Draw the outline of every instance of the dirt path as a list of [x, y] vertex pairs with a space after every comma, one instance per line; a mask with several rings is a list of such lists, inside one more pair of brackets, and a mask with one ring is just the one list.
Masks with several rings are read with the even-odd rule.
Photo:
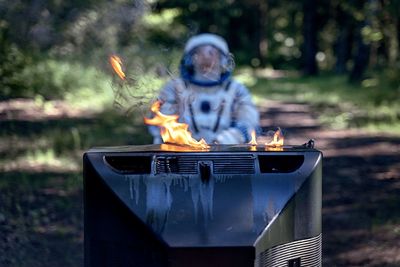
[[[274, 130], [279, 126], [285, 131], [285, 143], [296, 145], [305, 143], [311, 138], [315, 139], [316, 148], [324, 153], [323, 170], [323, 266], [400, 266], [400, 137], [374, 135], [354, 130], [346, 130], [332, 131], [321, 126], [308, 105], [265, 101], [260, 106], [262, 125], [266, 126], [265, 131]], [[7, 204], [0, 207], [0, 233], [5, 229], [11, 234], [0, 240], [0, 252], [6, 247], [10, 251], [9, 255], [0, 253], [0, 263], [2, 267], [2, 255], [10, 262], [18, 262], [21, 255], [27, 263], [20, 266], [51, 266], [62, 261], [65, 266], [80, 266], [82, 262], [82, 239], [81, 212], [82, 192], [79, 186], [68, 186], [69, 181], [77, 180], [78, 173], [57, 173], [46, 171], [32, 173], [20, 168], [15, 172], [7, 173], [6, 187], [0, 195], [0, 201]], [[11, 150], [17, 154], [30, 148], [19, 134], [27, 132], [23, 125], [31, 124], [31, 129], [38, 137], [47, 133], [42, 128], [46, 125], [48, 130], [63, 124], [42, 124], [46, 120], [77, 119], [69, 121], [60, 131], [68, 130], [71, 126], [78, 127], [77, 123], [81, 118], [82, 112], [72, 113], [65, 108], [62, 103], [55, 103], [47, 108], [35, 106], [32, 101], [15, 100], [0, 103], [0, 121], [4, 127], [8, 125], [12, 135], [18, 137], [16, 145]], [[0, 127], [0, 131], [4, 130], [3, 138], [6, 142], [0, 143], [0, 156], [10, 155], [8, 142], [13, 141], [6, 130]], [[43, 210], [52, 215], [43, 216], [47, 221], [39, 221], [33, 225], [33, 215], [42, 214]], [[14, 211], [14, 207], [22, 207], [19, 213], [8, 222], [4, 214]], [[64, 192], [62, 196], [50, 195], [43, 188], [60, 188], [59, 192]], [[67, 225], [72, 229], [69, 234], [56, 233], [52, 230]], [[75, 189], [65, 197], [65, 188]], [[31, 234], [33, 226], [40, 231], [35, 235]], [[15, 120], [13, 125], [5, 124], [9, 120]], [[26, 206], [33, 211], [29, 213], [25, 212]], [[117, 128], [111, 125], [106, 130]], [[23, 185], [17, 181], [28, 181]], [[48, 233], [41, 230], [49, 229]], [[88, 118], [92, 115], [85, 113]], [[11, 266], [17, 264], [5, 264]]]
[[323, 260], [324, 266], [400, 266], [400, 137], [380, 136], [354, 130], [330, 130], [321, 126], [308, 105], [268, 101], [261, 103], [261, 125], [272, 126], [263, 129], [264, 131], [271, 130], [278, 126], [282, 128], [285, 133], [285, 144], [303, 144], [311, 138], [315, 139], [316, 148], [322, 151], [324, 155], [323, 166]]

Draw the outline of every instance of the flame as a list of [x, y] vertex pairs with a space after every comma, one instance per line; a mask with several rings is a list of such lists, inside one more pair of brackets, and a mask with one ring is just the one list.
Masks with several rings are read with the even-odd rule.
[[119, 77], [124, 81], [126, 76], [122, 69], [122, 61], [119, 56], [113, 55], [111, 57], [110, 55], [109, 61], [113, 69]]
[[[169, 143], [167, 144], [166, 145], [165, 143], [160, 145], [160, 149], [163, 151], [183, 152], [189, 152], [198, 151], [198, 148], [194, 147], [194, 148], [187, 146], [178, 145]], [[201, 150], [206, 150], [208, 151], [210, 149], [203, 149]]]
[[208, 149], [209, 147], [204, 138], [198, 141], [192, 138], [191, 134], [188, 130], [189, 125], [184, 123], [179, 123], [178, 121], [179, 115], [167, 115], [163, 114], [159, 111], [161, 106], [161, 102], [156, 100], [151, 107], [151, 112], [155, 113], [155, 117], [151, 119], [144, 118], [144, 122], [149, 125], [161, 126], [160, 131], [162, 139], [164, 143], [169, 143], [181, 145], [187, 145], [193, 148]]
[[254, 129], [251, 133], [251, 141], [247, 144], [256, 145], [257, 145], [256, 137], [256, 133]]
[[279, 147], [275, 147], [267, 146], [265, 147], [265, 151], [283, 151], [283, 146]]
[[251, 133], [251, 139], [249, 143], [247, 143], [251, 145], [250, 150], [253, 151], [257, 151], [257, 146], [256, 148], [257, 143], [256, 138], [256, 132], [254, 129]]
[[282, 148], [284, 143], [284, 137], [280, 128], [278, 128], [278, 130], [274, 133], [272, 142], [266, 143], [265, 142], [265, 146], [269, 148]]

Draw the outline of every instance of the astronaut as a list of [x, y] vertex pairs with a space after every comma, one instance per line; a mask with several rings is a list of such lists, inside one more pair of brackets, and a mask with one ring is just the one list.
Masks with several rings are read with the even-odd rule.
[[[226, 41], [218, 35], [207, 33], [192, 36], [185, 45], [183, 57], [180, 64], [180, 77], [172, 79], [162, 88], [158, 99], [163, 103], [160, 110], [164, 114], [170, 115], [175, 114], [179, 115], [179, 122], [188, 124], [192, 137], [199, 141], [202, 137], [209, 144], [238, 144], [250, 142], [251, 132], [259, 126], [259, 114], [246, 87], [230, 77], [234, 66]], [[150, 126], [150, 133], [154, 136], [153, 143], [158, 144], [162, 142], [158, 127]]]

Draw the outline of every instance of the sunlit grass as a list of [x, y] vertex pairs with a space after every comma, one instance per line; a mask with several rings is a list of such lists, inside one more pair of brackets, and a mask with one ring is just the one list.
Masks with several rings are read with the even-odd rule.
[[77, 161], [76, 156], [57, 155], [51, 147], [47, 149], [41, 149], [30, 151], [13, 159], [7, 159], [0, 162], [0, 170], [8, 172], [12, 171], [21, 170], [28, 170], [33, 172], [37, 171], [41, 172], [46, 171], [52, 171], [56, 170], [58, 172], [62, 171], [67, 172], [75, 172], [80, 170], [80, 162]]
[[363, 129], [370, 132], [384, 132], [394, 134], [400, 134], [400, 123], [396, 122], [396, 123], [389, 124], [391, 123], [369, 123], [363, 126]]
[[95, 117], [87, 119], [72, 119], [48, 124], [39, 122], [37, 123], [27, 124], [24, 132], [14, 132], [9, 135], [5, 134], [0, 139], [2, 143], [1, 149], [1, 153], [6, 153], [4, 158], [0, 158], [0, 170], [5, 171], [14, 171], [20, 169], [26, 170], [30, 168], [34, 171], [46, 171], [53, 170], [76, 171], [80, 170], [82, 153], [87, 150], [93, 147], [104, 146], [112, 146], [132, 144], [143, 144], [151, 142], [151, 137], [147, 132], [147, 128], [143, 124], [140, 112], [134, 112], [128, 116], [126, 114], [112, 110], [107, 110], [102, 113], [98, 113]]
[[37, 150], [29, 152], [26, 155], [19, 158], [20, 160], [25, 161], [30, 165], [36, 165], [47, 164], [51, 166], [57, 167], [70, 168], [76, 169], [76, 165], [71, 161], [67, 158], [61, 157], [56, 157], [55, 153], [53, 149], [47, 149], [45, 150]]
[[346, 76], [322, 75], [319, 77], [310, 78], [292, 77], [273, 79], [258, 78], [256, 84], [250, 88], [257, 101], [265, 99], [294, 102], [310, 103], [319, 116], [320, 121], [326, 125], [336, 129], [353, 128], [358, 128], [365, 129], [369, 131], [382, 131], [394, 134], [400, 134], [400, 91], [392, 87], [377, 79], [371, 79], [367, 80], [360, 85], [350, 84]]

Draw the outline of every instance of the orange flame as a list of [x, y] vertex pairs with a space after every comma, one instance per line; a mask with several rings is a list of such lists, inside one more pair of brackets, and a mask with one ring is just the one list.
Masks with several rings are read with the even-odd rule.
[[269, 147], [273, 147], [278, 148], [283, 146], [284, 142], [284, 137], [280, 128], [278, 128], [278, 130], [274, 133], [272, 142], [266, 143], [265, 142], [265, 146]]
[[111, 57], [110, 55], [109, 61], [113, 69], [119, 77], [124, 81], [126, 76], [122, 69], [122, 61], [118, 56], [114, 55], [112, 55]]
[[257, 145], [256, 137], [256, 133], [254, 129], [251, 133], [251, 139], [249, 143], [247, 143], [251, 145], [250, 150], [252, 151], [256, 151], [257, 149], [256, 145]]
[[254, 129], [251, 133], [251, 139], [249, 143], [247, 144], [256, 145], [257, 145], [256, 137], [256, 133]]
[[[160, 145], [160, 149], [163, 151], [185, 152], [189, 152], [198, 151], [199, 149], [195, 147], [186, 146], [173, 144], [165, 144], [165, 143]], [[208, 149], [201, 149], [203, 150], [207, 150], [208, 152]]]
[[179, 115], [167, 115], [163, 114], [159, 111], [161, 106], [161, 101], [156, 101], [151, 107], [151, 112], [155, 113], [155, 117], [151, 119], [144, 118], [144, 122], [149, 125], [161, 126], [160, 131], [162, 139], [164, 143], [171, 143], [181, 145], [187, 145], [193, 148], [208, 149], [209, 147], [204, 139], [198, 141], [192, 138], [191, 134], [188, 130], [189, 125], [184, 123], [179, 123], [178, 121]]

